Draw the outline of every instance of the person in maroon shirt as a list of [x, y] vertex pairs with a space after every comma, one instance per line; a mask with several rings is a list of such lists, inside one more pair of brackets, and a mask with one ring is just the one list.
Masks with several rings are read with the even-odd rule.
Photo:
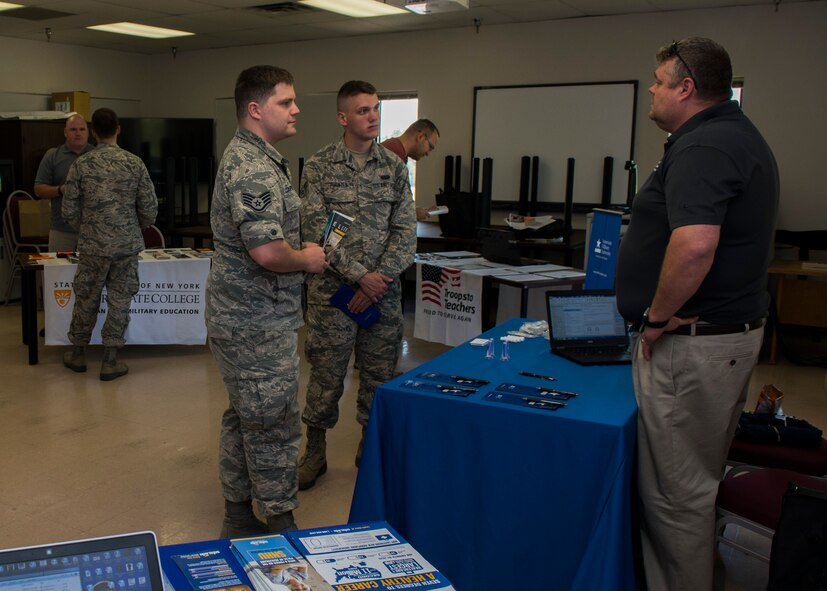
[[[412, 123], [401, 136], [385, 140], [381, 145], [393, 152], [407, 164], [408, 158], [417, 161], [428, 156], [435, 148], [440, 136], [439, 131], [433, 122], [423, 118]], [[428, 209], [416, 207], [416, 219], [420, 221], [428, 218]]]

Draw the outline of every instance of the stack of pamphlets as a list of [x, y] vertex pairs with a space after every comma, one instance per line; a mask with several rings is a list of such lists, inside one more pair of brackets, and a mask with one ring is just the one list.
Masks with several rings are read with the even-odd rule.
[[348, 231], [352, 224], [354, 218], [334, 210], [330, 215], [323, 234], [321, 245], [327, 255], [334, 250], [335, 250]]
[[310, 566], [316, 569], [335, 591], [347, 591], [359, 589], [383, 589], [388, 591], [417, 590], [446, 590], [453, 591], [453, 587], [444, 576], [429, 563], [409, 544], [404, 541], [386, 522], [368, 522], [364, 523], [289, 532], [286, 534], [294, 545], [305, 557]]
[[261, 537], [235, 539], [231, 540], [231, 548], [233, 553], [243, 567], [256, 591], [331, 591], [332, 587], [325, 582], [319, 574], [301, 556], [283, 535], [269, 535]]

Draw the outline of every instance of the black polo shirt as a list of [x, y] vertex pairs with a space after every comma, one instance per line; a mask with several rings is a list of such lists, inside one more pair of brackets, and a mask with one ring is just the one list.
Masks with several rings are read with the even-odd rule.
[[629, 227], [620, 245], [617, 274], [618, 309], [628, 321], [637, 322], [654, 297], [664, 256], [672, 231], [678, 227], [701, 224], [721, 226], [721, 236], [711, 269], [695, 293], [676, 314], [683, 317], [699, 316], [702, 321], [720, 324], [743, 323], [766, 316], [769, 298], [766, 290], [767, 270], [770, 259], [778, 207], [779, 185], [777, 165], [769, 146], [735, 101], [726, 101], [696, 114], [668, 138], [663, 157], [634, 199]]

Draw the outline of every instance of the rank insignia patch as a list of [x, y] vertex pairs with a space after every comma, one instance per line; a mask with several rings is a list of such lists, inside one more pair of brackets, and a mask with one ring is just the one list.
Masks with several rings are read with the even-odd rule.
[[261, 212], [267, 209], [272, 203], [272, 194], [268, 191], [256, 196], [245, 193], [241, 194], [244, 205], [252, 209], [257, 212]]

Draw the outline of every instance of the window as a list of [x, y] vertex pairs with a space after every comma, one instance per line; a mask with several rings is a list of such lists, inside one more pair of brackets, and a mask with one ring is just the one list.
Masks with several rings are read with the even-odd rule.
[[[401, 135], [409, 125], [418, 119], [418, 97], [409, 95], [380, 95], [380, 125], [379, 142]], [[409, 160], [408, 165], [410, 185], [412, 193], [415, 199], [415, 164], [414, 160]]]
[[736, 101], [742, 106], [742, 95], [744, 80], [742, 77], [737, 77], [733, 79], [732, 86], [732, 99]]

